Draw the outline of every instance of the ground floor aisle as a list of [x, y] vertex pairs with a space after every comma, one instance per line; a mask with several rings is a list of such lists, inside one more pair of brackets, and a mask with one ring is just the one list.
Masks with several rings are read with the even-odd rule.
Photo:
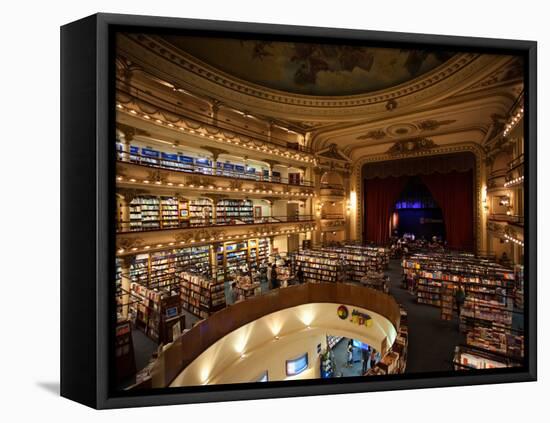
[[386, 273], [390, 278], [390, 293], [406, 310], [408, 314], [408, 323], [409, 337], [407, 367], [406, 373], [445, 371], [453, 370], [452, 361], [455, 346], [465, 341], [464, 336], [458, 330], [458, 317], [455, 312], [454, 319], [450, 321], [440, 320], [440, 308], [428, 305], [417, 304], [415, 295], [410, 294], [406, 289], [401, 288], [402, 272], [401, 261], [393, 258]]

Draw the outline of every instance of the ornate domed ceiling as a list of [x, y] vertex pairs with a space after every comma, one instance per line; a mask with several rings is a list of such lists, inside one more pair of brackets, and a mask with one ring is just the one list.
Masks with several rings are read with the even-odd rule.
[[173, 46], [224, 72], [240, 79], [273, 89], [296, 94], [319, 96], [341, 96], [361, 94], [389, 88], [404, 83], [422, 75], [439, 66], [452, 57], [454, 53], [443, 51], [410, 50], [339, 45], [213, 38], [184, 36], [163, 36], [164, 40]]

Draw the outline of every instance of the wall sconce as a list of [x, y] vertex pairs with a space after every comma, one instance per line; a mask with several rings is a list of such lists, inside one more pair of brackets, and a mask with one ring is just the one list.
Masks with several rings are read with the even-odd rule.
[[502, 206], [510, 206], [510, 197], [508, 196], [502, 196], [500, 197], [499, 198], [499, 204]]

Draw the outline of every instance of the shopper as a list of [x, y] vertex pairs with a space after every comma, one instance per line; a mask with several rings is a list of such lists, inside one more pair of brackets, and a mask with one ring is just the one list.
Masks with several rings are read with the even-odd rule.
[[271, 281], [272, 277], [272, 273], [273, 265], [269, 265], [268, 263], [266, 273], [267, 276], [268, 286], [269, 291], [271, 289], [272, 289]]
[[370, 355], [370, 367], [372, 370], [376, 364], [376, 352], [373, 348]]
[[239, 297], [237, 286], [236, 282], [231, 283], [230, 292], [232, 304], [234, 304], [238, 301]]
[[273, 264], [271, 270], [271, 289], [276, 289], [280, 287], [277, 275], [277, 269], [275, 264]]
[[362, 370], [362, 375], [366, 374], [369, 368], [368, 363], [369, 365], [369, 358], [370, 354], [369, 353], [369, 346], [367, 345], [361, 349]]
[[465, 292], [463, 286], [459, 283], [455, 292], [455, 299], [457, 307], [458, 315], [460, 317], [462, 307], [465, 301]]
[[350, 339], [348, 343], [347, 352], [347, 363], [346, 367], [352, 367], [353, 361], [353, 343], [351, 339]]

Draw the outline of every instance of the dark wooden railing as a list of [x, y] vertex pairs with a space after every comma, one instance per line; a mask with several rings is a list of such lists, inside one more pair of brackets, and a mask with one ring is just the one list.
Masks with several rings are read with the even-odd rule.
[[328, 303], [343, 304], [363, 308], [379, 314], [388, 319], [398, 331], [400, 324], [400, 307], [393, 297], [376, 290], [346, 283], [307, 283], [305, 284], [277, 289], [261, 295], [227, 307], [213, 314], [207, 319], [200, 322], [174, 342], [161, 356], [151, 374], [153, 379], [146, 386], [157, 388], [166, 387], [192, 362], [209, 347], [233, 331], [247, 324], [272, 313], [300, 305], [314, 303]]

